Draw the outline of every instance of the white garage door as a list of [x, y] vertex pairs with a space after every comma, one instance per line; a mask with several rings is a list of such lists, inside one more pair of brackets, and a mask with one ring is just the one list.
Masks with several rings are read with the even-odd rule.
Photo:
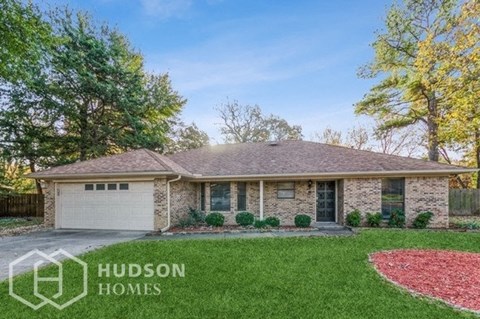
[[71, 183], [65, 184], [61, 183], [57, 184], [57, 209], [58, 227], [63, 228], [94, 229], [139, 230], [153, 230], [154, 226], [153, 187], [153, 182], [94, 182], [90, 183]]

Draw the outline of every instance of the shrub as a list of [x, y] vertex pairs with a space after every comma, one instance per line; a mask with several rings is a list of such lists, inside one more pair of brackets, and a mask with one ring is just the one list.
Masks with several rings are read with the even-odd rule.
[[272, 227], [278, 227], [280, 226], [280, 222], [279, 218], [272, 216], [271, 217], [267, 217], [265, 220], [266, 224]]
[[414, 220], [413, 223], [413, 227], [419, 229], [423, 229], [427, 227], [431, 220], [433, 216], [433, 213], [429, 211], [424, 211], [426, 212], [420, 212]]
[[396, 228], [403, 228], [405, 224], [405, 215], [403, 211], [398, 209], [394, 209], [396, 210], [392, 210], [390, 214], [390, 218], [388, 223], [389, 227]]
[[245, 226], [252, 225], [254, 222], [254, 216], [252, 213], [248, 212], [239, 212], [235, 217], [236, 223], [241, 226]]
[[204, 222], [205, 220], [205, 213], [196, 209], [193, 208], [189, 208], [189, 211], [185, 217], [179, 219], [178, 226], [184, 228], [197, 225]]
[[294, 219], [295, 226], [298, 227], [305, 228], [310, 226], [311, 222], [311, 217], [307, 215], [303, 214], [298, 214], [300, 215], [296, 215]]
[[190, 207], [189, 210], [188, 215], [194, 220], [196, 224], [205, 222], [205, 218], [206, 216], [205, 212]]
[[267, 224], [265, 220], [255, 220], [254, 225], [255, 228], [266, 228], [267, 226]]
[[360, 211], [356, 209], [356, 210], [353, 211], [347, 214], [346, 218], [346, 222], [348, 226], [357, 227], [360, 225], [361, 221], [361, 215]]
[[208, 225], [216, 227], [220, 227], [223, 226], [224, 222], [224, 216], [222, 213], [214, 212], [209, 214], [208, 214], [205, 219], [205, 221]]
[[378, 212], [376, 213], [368, 213], [366, 214], [367, 224], [371, 227], [379, 227], [382, 220], [382, 214]]
[[480, 221], [473, 219], [469, 219], [465, 220], [453, 217], [450, 220], [454, 227], [458, 228], [467, 229], [480, 229]]

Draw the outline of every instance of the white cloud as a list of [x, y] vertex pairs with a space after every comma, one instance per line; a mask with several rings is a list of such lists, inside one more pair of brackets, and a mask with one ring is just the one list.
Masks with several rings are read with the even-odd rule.
[[180, 17], [189, 11], [192, 5], [193, 1], [191, 0], [141, 0], [141, 4], [144, 12], [148, 15], [153, 16], [157, 18], [163, 19], [167, 19], [173, 17]]

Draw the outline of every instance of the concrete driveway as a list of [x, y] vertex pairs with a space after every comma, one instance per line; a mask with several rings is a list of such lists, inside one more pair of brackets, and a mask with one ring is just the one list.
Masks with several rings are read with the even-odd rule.
[[[129, 241], [144, 237], [146, 233], [134, 231], [102, 231], [80, 230], [45, 230], [12, 237], [4, 237], [0, 238], [0, 281], [8, 278], [9, 264], [10, 263], [21, 256], [35, 249], [38, 249], [43, 252], [49, 254], [59, 249], [63, 249], [73, 255], [77, 255], [102, 247], [117, 243]], [[19, 272], [24, 272], [32, 269], [20, 269]]]

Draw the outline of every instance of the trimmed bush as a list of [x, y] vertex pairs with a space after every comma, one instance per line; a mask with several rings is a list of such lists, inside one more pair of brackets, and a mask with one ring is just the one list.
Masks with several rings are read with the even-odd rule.
[[391, 211], [390, 218], [388, 222], [389, 227], [394, 228], [403, 228], [405, 225], [405, 215], [403, 211], [398, 209], [396, 209]]
[[254, 225], [255, 228], [266, 228], [267, 226], [267, 224], [265, 220], [255, 220]]
[[346, 222], [348, 226], [354, 227], [358, 227], [360, 225], [361, 221], [361, 215], [360, 211], [356, 209], [356, 210], [353, 211], [347, 214], [346, 218]]
[[311, 217], [307, 215], [303, 214], [300, 214], [295, 216], [294, 221], [296, 227], [305, 228], [310, 226], [311, 222]]
[[278, 227], [280, 226], [280, 222], [279, 218], [272, 216], [271, 217], [267, 217], [265, 220], [266, 224], [272, 227]]
[[433, 213], [429, 211], [424, 211], [426, 212], [420, 212], [414, 220], [413, 223], [413, 227], [419, 229], [423, 229], [427, 227], [431, 220], [433, 216]]
[[209, 214], [208, 214], [205, 219], [205, 221], [208, 225], [216, 227], [220, 227], [223, 226], [224, 222], [224, 216], [222, 213], [214, 212]]
[[254, 216], [252, 213], [248, 212], [239, 212], [235, 217], [236, 223], [241, 226], [248, 226], [253, 224], [254, 222]]
[[367, 224], [371, 227], [379, 227], [383, 217], [381, 213], [377, 212], [378, 213], [368, 213], [366, 214]]

